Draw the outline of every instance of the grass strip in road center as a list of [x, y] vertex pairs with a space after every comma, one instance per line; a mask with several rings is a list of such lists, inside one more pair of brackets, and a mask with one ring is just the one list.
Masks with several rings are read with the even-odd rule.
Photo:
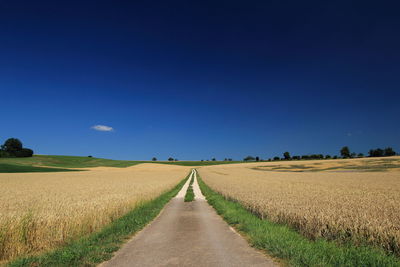
[[247, 210], [238, 202], [228, 200], [222, 195], [214, 191], [204, 183], [198, 174], [197, 179], [201, 190], [208, 202], [224, 220], [234, 227], [240, 232], [244, 234], [251, 245], [257, 248], [265, 251], [269, 254], [288, 261], [290, 265], [295, 266], [400, 266], [400, 259], [392, 255], [387, 255], [384, 251], [370, 247], [363, 246], [359, 247], [350, 244], [340, 245], [331, 241], [320, 239], [313, 241], [306, 238], [294, 230], [287, 226], [274, 223], [261, 219]]
[[171, 190], [164, 193], [158, 197], [150, 201], [144, 202], [122, 217], [116, 220], [99, 232], [95, 233], [72, 242], [65, 246], [47, 253], [38, 256], [24, 257], [11, 262], [7, 265], [12, 267], [17, 266], [95, 266], [100, 263], [109, 259], [113, 256], [113, 252], [117, 251], [124, 241], [143, 228], [158, 215], [164, 206], [177, 194], [189, 177], [190, 173], [187, 177]]
[[192, 202], [194, 200], [194, 196], [193, 187], [194, 177], [195, 173], [193, 171], [192, 177], [189, 184], [187, 191], [184, 198], [184, 202]]

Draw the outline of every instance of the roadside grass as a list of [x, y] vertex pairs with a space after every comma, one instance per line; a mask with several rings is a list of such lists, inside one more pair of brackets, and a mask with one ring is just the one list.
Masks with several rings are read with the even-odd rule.
[[286, 225], [282, 225], [274, 223], [261, 219], [244, 208], [240, 203], [228, 200], [220, 194], [215, 192], [204, 183], [198, 173], [198, 183], [209, 204], [212, 205], [219, 215], [232, 226], [245, 235], [252, 246], [265, 251], [269, 254], [276, 257], [287, 260], [290, 265], [295, 266], [400, 266], [400, 259], [392, 255], [388, 255], [382, 250], [366, 246], [356, 246], [349, 244], [344, 244], [340, 245], [332, 241], [327, 241], [323, 239], [318, 239], [314, 241], [308, 239]]
[[193, 201], [195, 196], [194, 197], [193, 186], [192, 187], [194, 180], [194, 174], [193, 174], [191, 179], [186, 193], [184, 198], [184, 202], [191, 202]]
[[36, 167], [37, 166], [22, 165], [6, 164], [0, 163], [0, 173], [12, 173], [31, 172], [58, 172], [77, 171], [82, 171], [80, 170], [70, 169], [56, 168]]
[[150, 201], [144, 202], [122, 217], [116, 220], [99, 232], [83, 237], [79, 240], [73, 241], [66, 245], [58, 249], [36, 256], [23, 257], [9, 263], [6, 265], [12, 267], [23, 266], [95, 266], [104, 261], [111, 259], [114, 252], [120, 248], [123, 242], [130, 238], [134, 234], [143, 228], [158, 215], [164, 206], [173, 197], [178, 193], [189, 176], [186, 176], [179, 184], [169, 191]]

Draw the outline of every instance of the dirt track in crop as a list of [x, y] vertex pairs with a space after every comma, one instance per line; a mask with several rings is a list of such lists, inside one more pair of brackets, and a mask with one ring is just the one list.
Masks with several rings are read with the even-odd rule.
[[196, 179], [192, 187], [196, 197], [194, 202], [183, 202], [188, 182], [176, 197], [168, 203], [160, 215], [148, 226], [134, 237], [109, 261], [101, 265], [102, 267], [127, 266], [277, 266], [274, 262], [259, 252], [250, 247], [242, 237], [234, 232], [207, 203], [198, 187]]

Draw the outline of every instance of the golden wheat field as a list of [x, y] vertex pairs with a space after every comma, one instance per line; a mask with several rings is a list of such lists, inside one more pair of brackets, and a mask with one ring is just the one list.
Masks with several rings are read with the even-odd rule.
[[186, 167], [160, 164], [141, 164], [127, 168], [94, 168], [88, 171], [79, 172], [21, 173], [0, 173], [0, 262], [12, 259], [19, 255], [30, 254], [44, 251], [62, 245], [67, 241], [98, 230], [131, 209], [140, 202], [154, 198], [163, 192], [173, 187], [186, 176], [190, 168]]
[[261, 217], [280, 223], [288, 224], [306, 236], [312, 239], [322, 237], [332, 240], [353, 242], [357, 244], [368, 244], [383, 248], [396, 254], [400, 255], [400, 172], [398, 168], [400, 157], [393, 157], [385, 159], [359, 159], [343, 160], [270, 162], [209, 166], [200, 168], [199, 172], [203, 180], [213, 189], [232, 199], [239, 201], [247, 208]]

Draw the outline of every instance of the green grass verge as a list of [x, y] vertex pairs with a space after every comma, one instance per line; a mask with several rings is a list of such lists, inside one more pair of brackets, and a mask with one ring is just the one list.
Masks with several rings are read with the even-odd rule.
[[144, 227], [157, 216], [162, 209], [179, 191], [188, 178], [188, 176], [171, 190], [150, 201], [143, 203], [122, 217], [112, 223], [99, 232], [72, 242], [65, 246], [42, 255], [21, 258], [7, 264], [7, 266], [13, 267], [22, 266], [94, 266], [111, 258], [114, 252], [119, 249], [122, 243]]
[[193, 201], [195, 196], [194, 197], [193, 186], [192, 187], [194, 180], [194, 176], [193, 174], [189, 184], [187, 191], [184, 198], [184, 202], [191, 202]]
[[80, 171], [78, 170], [70, 169], [56, 168], [36, 167], [37, 166], [22, 165], [6, 164], [0, 163], [0, 173], [12, 173], [31, 172], [57, 172], [76, 171]]
[[269, 254], [288, 261], [291, 266], [400, 266], [400, 259], [392, 255], [388, 255], [383, 251], [369, 247], [357, 247], [351, 244], [343, 245], [339, 245], [334, 242], [328, 241], [321, 239], [314, 241], [307, 239], [294, 230], [287, 226], [273, 223], [266, 220], [262, 220], [248, 211], [239, 203], [228, 200], [208, 187], [198, 175], [198, 180], [202, 193], [206, 196], [207, 200], [222, 217], [226, 221], [247, 237], [249, 242], [255, 247], [265, 251]]

